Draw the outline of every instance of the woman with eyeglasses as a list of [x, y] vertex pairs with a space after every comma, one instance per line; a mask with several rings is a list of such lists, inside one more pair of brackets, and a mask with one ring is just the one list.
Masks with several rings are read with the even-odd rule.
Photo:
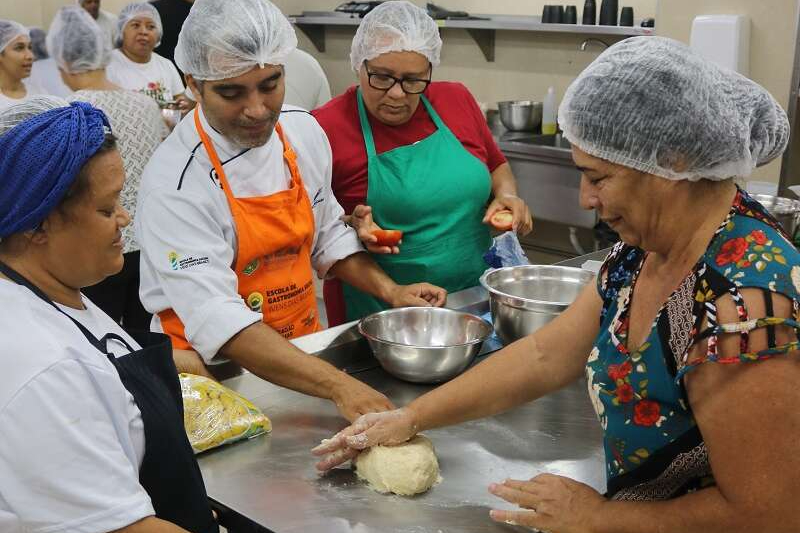
[[[465, 86], [451, 82], [432, 82], [433, 70], [438, 63], [442, 44], [436, 22], [422, 9], [406, 1], [386, 1], [365, 16], [352, 42], [351, 63], [359, 78], [359, 83], [313, 113], [329, 137], [333, 154], [332, 189], [362, 241], [381, 266], [398, 283], [429, 282], [453, 292], [477, 285], [479, 276], [487, 267], [482, 257], [492, 243], [488, 222], [495, 211], [510, 210], [513, 214], [513, 229], [524, 235], [532, 230], [531, 216], [525, 202], [517, 196], [516, 182], [508, 163], [498, 147], [476, 102]], [[326, 281], [324, 293], [329, 325], [354, 320], [386, 307], [374, 298], [334, 279]], [[402, 230], [402, 242], [391, 242], [392, 235], [374, 234], [379, 230]]]

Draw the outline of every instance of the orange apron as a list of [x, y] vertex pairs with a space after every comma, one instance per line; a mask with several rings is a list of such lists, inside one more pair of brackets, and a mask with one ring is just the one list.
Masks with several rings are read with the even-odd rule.
[[[262, 313], [264, 322], [288, 339], [319, 331], [319, 327], [311, 263], [311, 252], [315, 226], [312, 208], [297, 165], [296, 154], [286, 140], [280, 124], [276, 124], [275, 128], [283, 147], [283, 156], [292, 176], [289, 190], [262, 197], [234, 198], [224, 170], [211, 140], [203, 128], [199, 118], [199, 105], [194, 112], [195, 126], [219, 179], [233, 217], [238, 244], [234, 268], [238, 281], [238, 292], [253, 311]], [[192, 349], [185, 337], [184, 326], [173, 310], [169, 309], [158, 314], [165, 334], [170, 336], [174, 349]]]

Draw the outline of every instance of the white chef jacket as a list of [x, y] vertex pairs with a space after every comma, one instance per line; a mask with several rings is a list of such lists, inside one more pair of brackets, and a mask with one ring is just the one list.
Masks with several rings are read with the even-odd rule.
[[[141, 247], [141, 270], [140, 297], [145, 309], [154, 314], [151, 330], [163, 332], [157, 313], [172, 308], [184, 325], [186, 339], [210, 363], [221, 347], [239, 331], [262, 319], [262, 314], [251, 311], [237, 292], [238, 281], [234, 269], [237, 246], [235, 226], [226, 198], [195, 128], [193, 116], [188, 115], [156, 151], [144, 171], [139, 191], [135, 223], [136, 235]], [[337, 261], [364, 250], [355, 231], [340, 220], [344, 212], [331, 191], [332, 156], [328, 138], [313, 116], [297, 107], [284, 105], [280, 120], [287, 141], [297, 154], [298, 167], [312, 206], [315, 222], [315, 231], [311, 260], [312, 266], [322, 278]], [[235, 198], [265, 196], [289, 189], [291, 176], [283, 157], [280, 139], [275, 132], [264, 146], [245, 150], [238, 148], [208, 125], [201, 111], [202, 124], [214, 144]]]
[[[145, 449], [144, 429], [140, 412], [132, 396], [124, 387], [113, 364], [91, 344], [71, 321], [26, 288], [4, 279], [0, 279], [0, 375], [0, 514], [0, 531], [7, 533], [44, 531], [78, 533], [116, 530], [154, 514], [150, 498], [139, 482], [139, 470]], [[87, 299], [83, 298], [85, 310], [62, 308], [99, 338], [110, 332], [120, 335], [135, 349], [141, 348], [118, 325]], [[129, 352], [123, 344], [110, 340], [106, 347], [118, 357]]]

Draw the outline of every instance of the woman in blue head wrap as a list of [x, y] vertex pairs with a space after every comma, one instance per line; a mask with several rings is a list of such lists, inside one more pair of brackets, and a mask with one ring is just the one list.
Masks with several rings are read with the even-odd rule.
[[210, 533], [219, 531], [210, 508], [200, 472], [184, 430], [177, 374], [168, 337], [160, 334], [126, 332], [80, 293], [80, 289], [119, 271], [123, 264], [121, 229], [129, 223], [129, 215], [118, 203], [124, 180], [123, 166], [105, 115], [87, 103], [67, 103], [51, 97], [38, 97], [0, 113], [0, 308], [0, 427], [6, 428], [0, 454], [0, 531], [11, 528], [84, 531], [184, 531]]

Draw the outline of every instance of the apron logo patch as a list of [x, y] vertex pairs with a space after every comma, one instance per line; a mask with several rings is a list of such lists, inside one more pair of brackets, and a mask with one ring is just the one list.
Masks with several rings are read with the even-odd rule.
[[196, 266], [203, 265], [209, 263], [209, 258], [207, 257], [196, 258], [191, 256], [181, 259], [181, 257], [176, 251], [171, 251], [168, 256], [170, 268], [175, 271], [187, 269]]
[[312, 310], [307, 317], [302, 320], [304, 327], [308, 327], [312, 326], [315, 320], [315, 314]]
[[257, 258], [247, 264], [243, 270], [243, 274], [247, 276], [251, 275], [257, 270], [260, 265], [260, 260]]
[[247, 298], [247, 304], [253, 312], [262, 312], [264, 300], [263, 294], [256, 292], [250, 294]]

